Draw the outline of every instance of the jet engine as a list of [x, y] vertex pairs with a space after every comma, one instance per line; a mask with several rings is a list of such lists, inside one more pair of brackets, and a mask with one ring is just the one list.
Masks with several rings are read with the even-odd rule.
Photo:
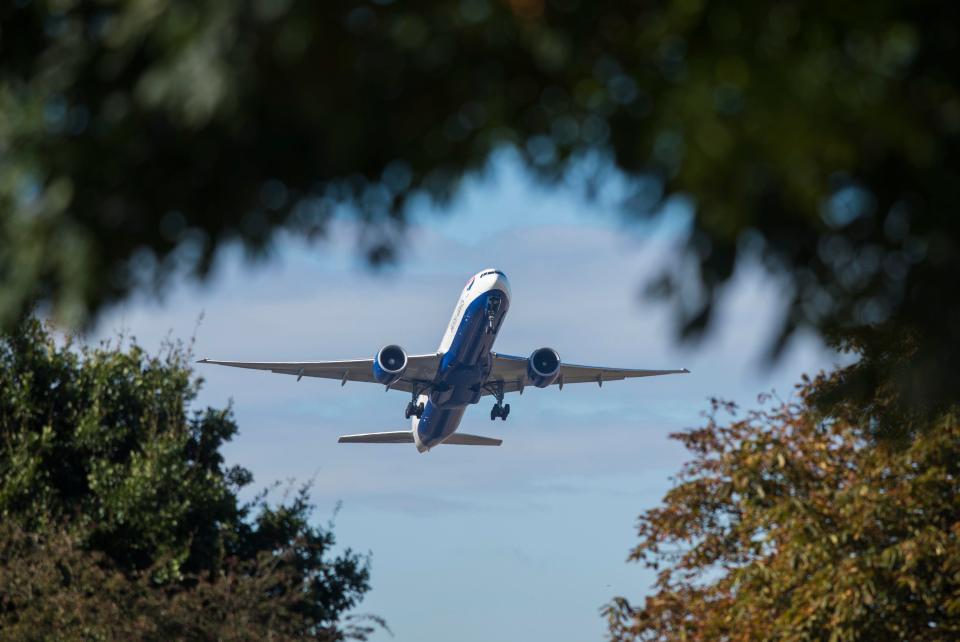
[[557, 379], [560, 373], [561, 365], [559, 354], [553, 349], [544, 347], [536, 350], [532, 353], [528, 360], [527, 375], [527, 381], [531, 384], [539, 388], [544, 388], [554, 383]]
[[382, 348], [377, 354], [373, 363], [373, 376], [376, 381], [386, 386], [390, 386], [401, 378], [407, 366], [408, 362], [407, 356], [404, 350], [398, 345], [389, 345]]

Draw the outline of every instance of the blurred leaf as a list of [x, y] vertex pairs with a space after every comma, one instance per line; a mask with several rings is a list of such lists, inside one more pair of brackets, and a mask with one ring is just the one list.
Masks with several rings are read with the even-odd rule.
[[[374, 264], [392, 260], [411, 206], [423, 194], [443, 204], [504, 145], [517, 149], [531, 176], [555, 184], [586, 158], [599, 158], [645, 194], [623, 202], [627, 217], [676, 216], [666, 199], [684, 196], [693, 212], [684, 246], [696, 265], [689, 278], [660, 280], [656, 290], [674, 302], [677, 328], [684, 337], [699, 338], [714, 321], [713, 307], [742, 259], [757, 260], [783, 280], [788, 306], [770, 351], [777, 355], [800, 326], [823, 332], [889, 322], [912, 330], [920, 344], [909, 366], [918, 380], [937, 382], [929, 397], [942, 406], [960, 395], [960, 299], [954, 296], [960, 264], [960, 218], [954, 215], [960, 195], [960, 86], [955, 58], [960, 36], [960, 4], [895, 0], [877, 3], [795, 2], [553, 0], [501, 2], [482, 0], [383, 2], [280, 0], [31, 1], [0, 5], [0, 325], [10, 328], [36, 303], [77, 324], [134, 290], [162, 288], [172, 274], [206, 275], [219, 248], [239, 239], [254, 257], [263, 256], [280, 228], [313, 237], [322, 234], [334, 211], [348, 212], [368, 230], [366, 252]], [[901, 397], [905, 404], [925, 404], [909, 381]]]

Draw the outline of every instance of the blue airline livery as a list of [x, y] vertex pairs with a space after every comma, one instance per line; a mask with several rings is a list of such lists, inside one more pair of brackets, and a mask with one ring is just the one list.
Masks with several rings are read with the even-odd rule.
[[199, 362], [263, 370], [296, 376], [298, 381], [305, 376], [339, 380], [343, 386], [349, 381], [375, 383], [411, 394], [404, 416], [413, 421], [410, 430], [340, 436], [339, 443], [413, 443], [419, 452], [425, 452], [440, 444], [499, 446], [503, 440], [456, 432], [467, 406], [478, 403], [483, 396], [490, 395], [495, 399], [489, 418], [506, 420], [511, 406], [503, 403], [506, 393], [521, 392], [529, 385], [541, 388], [556, 384], [560, 390], [567, 384], [592, 382], [601, 386], [607, 381], [689, 372], [685, 369], [673, 370], [624, 369], [564, 364], [555, 350], [546, 347], [537, 349], [528, 358], [494, 353], [492, 348], [510, 305], [510, 288], [505, 273], [489, 268], [473, 276], [462, 291], [437, 353], [410, 356], [398, 345], [386, 345], [371, 359], [313, 362], [240, 362], [203, 359]]

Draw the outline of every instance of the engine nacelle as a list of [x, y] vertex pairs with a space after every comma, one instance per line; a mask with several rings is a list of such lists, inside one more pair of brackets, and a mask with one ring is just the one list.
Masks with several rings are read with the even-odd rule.
[[536, 350], [532, 353], [528, 360], [527, 375], [527, 381], [531, 384], [539, 388], [544, 388], [554, 383], [559, 376], [561, 368], [561, 363], [559, 355], [554, 349], [544, 347]]
[[408, 362], [407, 356], [404, 350], [398, 345], [389, 345], [382, 348], [377, 354], [374, 360], [373, 367], [373, 376], [376, 381], [387, 386], [391, 385], [401, 378], [407, 366]]

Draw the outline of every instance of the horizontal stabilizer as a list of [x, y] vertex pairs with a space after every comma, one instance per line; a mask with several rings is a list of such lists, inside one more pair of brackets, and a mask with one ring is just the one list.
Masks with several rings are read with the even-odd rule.
[[414, 443], [414, 438], [411, 431], [394, 431], [390, 432], [370, 433], [339, 436], [338, 443]]
[[[390, 431], [392, 432], [369, 433], [340, 436], [337, 442], [342, 443], [414, 443], [413, 433], [409, 431]], [[441, 444], [487, 446], [498, 446], [502, 445], [502, 440], [486, 437], [455, 432]]]
[[442, 442], [442, 444], [463, 445], [488, 446], [500, 446], [503, 440], [486, 437], [456, 432]]

